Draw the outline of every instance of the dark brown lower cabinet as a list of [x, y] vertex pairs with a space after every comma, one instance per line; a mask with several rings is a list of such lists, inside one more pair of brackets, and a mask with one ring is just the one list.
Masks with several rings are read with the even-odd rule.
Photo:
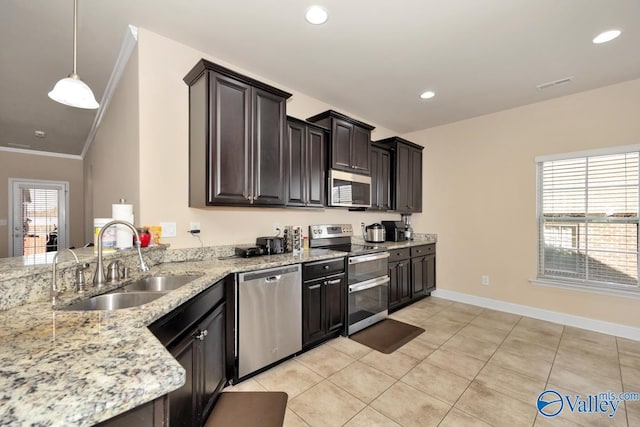
[[133, 409], [96, 425], [99, 427], [126, 427], [137, 426], [164, 427], [168, 426], [168, 396], [166, 395], [152, 401], [148, 402]]
[[303, 335], [302, 340], [303, 349], [316, 345], [325, 340], [343, 333], [345, 324], [345, 295], [346, 283], [344, 258], [307, 263], [303, 264], [303, 279], [302, 306], [303, 320], [302, 331]]
[[408, 248], [396, 249], [390, 250], [389, 273], [390, 278], [389, 291], [389, 312], [394, 311], [431, 294], [436, 287], [436, 265], [435, 244], [429, 244]]

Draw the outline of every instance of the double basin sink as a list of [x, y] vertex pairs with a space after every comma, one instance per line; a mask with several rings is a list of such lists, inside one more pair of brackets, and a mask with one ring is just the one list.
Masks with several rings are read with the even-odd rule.
[[86, 300], [80, 301], [64, 307], [60, 307], [61, 310], [85, 311], [90, 310], [116, 310], [134, 307], [151, 302], [161, 297], [169, 292], [177, 289], [198, 278], [200, 276], [188, 275], [177, 275], [175, 276], [163, 276], [149, 277], [137, 280], [121, 288], [106, 294], [95, 296]]

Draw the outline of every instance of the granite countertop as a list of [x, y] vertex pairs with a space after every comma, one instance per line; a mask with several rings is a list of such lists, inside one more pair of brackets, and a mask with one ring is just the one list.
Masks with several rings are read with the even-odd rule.
[[[0, 312], [0, 323], [4, 326], [0, 331], [0, 425], [89, 426], [112, 417], [177, 389], [185, 382], [185, 371], [146, 327], [147, 326], [228, 275], [234, 273], [345, 256], [343, 252], [314, 249], [300, 255], [284, 254], [245, 259], [237, 258], [222, 260], [215, 258], [198, 261], [170, 262], [157, 265], [146, 275], [166, 275], [191, 274], [199, 276], [186, 285], [150, 303], [138, 307], [112, 311], [75, 311], [53, 310], [49, 301], [28, 304]], [[404, 242], [387, 242], [383, 245], [390, 248], [415, 246], [435, 242], [435, 238]], [[79, 298], [72, 293], [61, 296], [57, 305], [65, 305]], [[180, 256], [169, 256], [169, 260], [180, 261]]]

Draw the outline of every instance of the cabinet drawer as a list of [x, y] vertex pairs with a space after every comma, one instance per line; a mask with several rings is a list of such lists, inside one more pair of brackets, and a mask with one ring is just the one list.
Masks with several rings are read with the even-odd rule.
[[303, 280], [306, 281], [343, 272], [345, 271], [345, 263], [344, 258], [339, 258], [337, 259], [333, 259], [307, 263], [303, 264], [302, 270]]
[[425, 245], [413, 247], [411, 249], [411, 257], [421, 256], [435, 254], [435, 244], [428, 244], [430, 245]]
[[390, 256], [389, 258], [389, 262], [392, 262], [410, 258], [410, 248], [404, 248], [400, 249], [389, 249]]

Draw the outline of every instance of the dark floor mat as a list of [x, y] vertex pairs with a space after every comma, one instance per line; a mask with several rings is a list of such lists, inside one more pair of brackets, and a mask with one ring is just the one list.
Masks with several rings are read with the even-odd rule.
[[386, 354], [390, 354], [425, 331], [424, 329], [392, 319], [387, 318], [349, 337], [351, 339], [378, 351]]
[[223, 392], [220, 396], [205, 424], [205, 427], [282, 427], [284, 419], [288, 396], [285, 392]]

